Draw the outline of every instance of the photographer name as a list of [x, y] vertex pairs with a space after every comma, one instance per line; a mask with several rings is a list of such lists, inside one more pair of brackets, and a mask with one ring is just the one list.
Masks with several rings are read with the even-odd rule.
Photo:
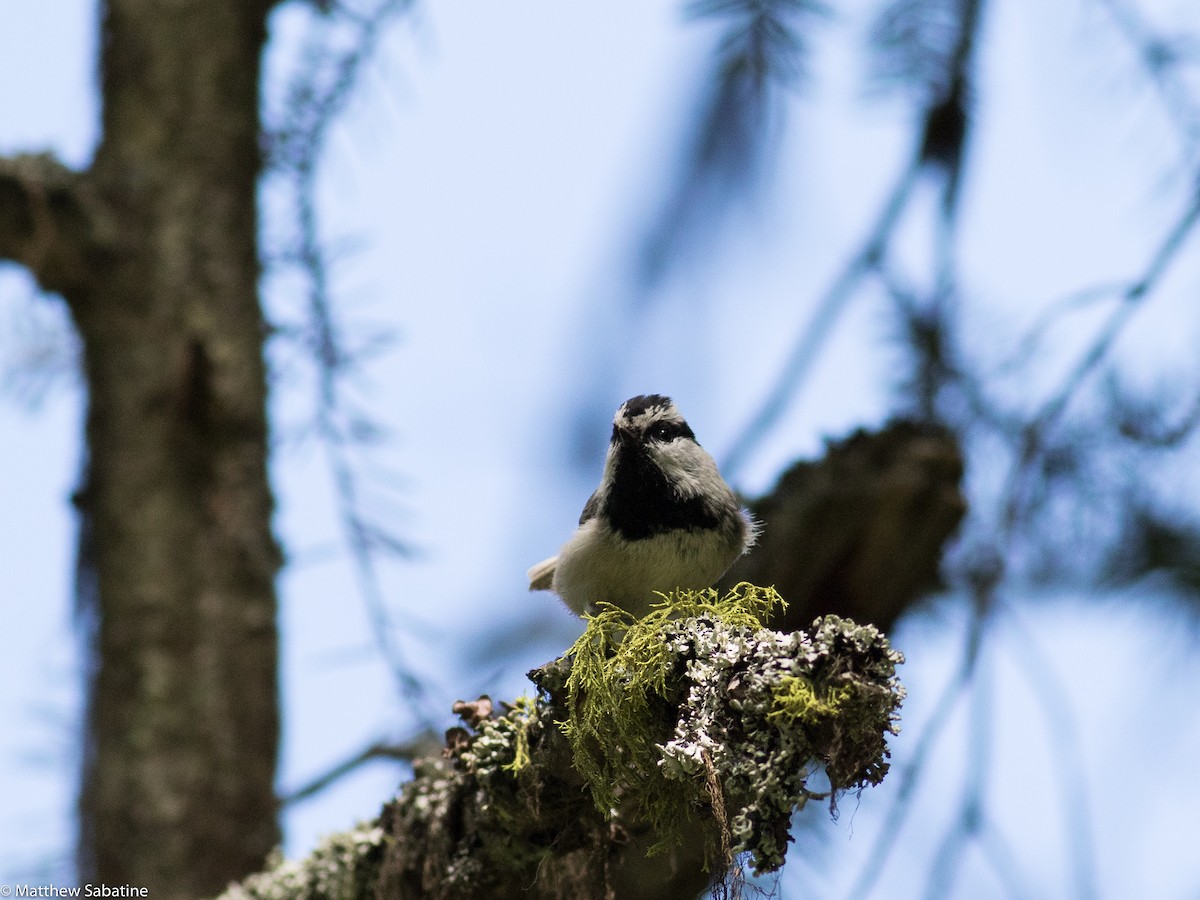
[[62, 887], [54, 885], [45, 885], [37, 886], [25, 884], [18, 884], [7, 890], [0, 892], [0, 896], [7, 897], [54, 898], [145, 898], [149, 896], [149, 888], [127, 885], [114, 886], [89, 884], [79, 887]]

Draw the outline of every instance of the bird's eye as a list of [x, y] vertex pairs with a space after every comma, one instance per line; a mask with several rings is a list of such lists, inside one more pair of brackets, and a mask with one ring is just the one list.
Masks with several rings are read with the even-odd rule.
[[665, 422], [659, 422], [651, 428], [650, 435], [653, 439], [664, 441], [669, 441], [680, 435], [680, 430], [673, 423]]

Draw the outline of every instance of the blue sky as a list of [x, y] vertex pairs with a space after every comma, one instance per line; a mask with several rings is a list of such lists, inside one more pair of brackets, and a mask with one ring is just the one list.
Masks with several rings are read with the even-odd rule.
[[[550, 596], [525, 593], [523, 572], [564, 540], [596, 478], [608, 414], [625, 396], [653, 390], [674, 395], [702, 441], [720, 458], [773, 378], [812, 305], [864, 231], [908, 150], [904, 107], [865, 98], [859, 52], [865, 3], [842, 4], [815, 44], [814, 80], [792, 98], [776, 177], [761, 204], [740, 214], [702, 263], [670, 279], [633, 328], [619, 316], [630, 250], [668, 174], [712, 33], [666, 2], [430, 4], [392, 31], [331, 138], [320, 190], [327, 237], [354, 244], [334, 270], [347, 321], [394, 326], [400, 338], [359, 390], [392, 437], [369, 462], [399, 476], [402, 487], [386, 514], [422, 553], [383, 575], [401, 643], [414, 668], [429, 674], [434, 707], [483, 691], [505, 698], [523, 691], [523, 671], [563, 649], [579, 626]], [[990, 4], [979, 119], [964, 214], [963, 267], [973, 292], [965, 337], [983, 360], [1001, 356], [1045, 304], [1082, 286], [1134, 274], [1176, 215], [1184, 186], [1176, 140], [1095, 3], [1023, 4]], [[1154, 773], [1187, 771], [1200, 726], [1190, 712], [1200, 671], [1190, 634], [1158, 606], [1012, 596], [1064, 685], [1079, 730], [1101, 896], [1193, 897], [1200, 872], [1193, 850], [1197, 785]], [[70, 619], [71, 491], [78, 475], [81, 392], [64, 377], [36, 409], [0, 401], [0, 790], [0, 883], [69, 856], [79, 668]], [[319, 448], [302, 445], [276, 454], [277, 527], [292, 560], [280, 579], [285, 647], [283, 787], [299, 783], [381, 735], [401, 735], [406, 720], [374, 646], [349, 566], [335, 552], [339, 532], [326, 466]], [[983, 662], [995, 709], [988, 811], [1010, 844], [1032, 896], [1072, 896], [1052, 737], [1018, 648], [1028, 635], [1002, 624]], [[93, 7], [84, 1], [12, 5], [0, 34], [0, 153], [51, 148], [70, 163], [85, 164], [95, 137]], [[899, 366], [881, 299], [867, 291], [844, 314], [793, 408], [738, 479], [745, 491], [763, 490], [786, 462], [855, 427], [883, 421]], [[1183, 258], [1117, 349], [1133, 378], [1147, 382], [1196, 374], [1198, 253]], [[959, 791], [967, 726], [961, 708], [937, 752], [879, 896], [917, 897]], [[961, 650], [965, 610], [949, 596], [897, 630], [909, 695], [894, 758], [902, 766]], [[848, 801], [822, 849], [830, 865], [789, 866], [781, 894], [841, 895], [870, 846], [893, 784]], [[401, 774], [378, 764], [287, 813], [287, 850], [301, 854], [320, 835], [374, 814]], [[8, 363], [43, 342], [70, 357], [58, 310], [9, 267], [0, 273], [0, 359]], [[1018, 398], [1052, 384], [1096, 326], [1100, 310], [1084, 310], [1055, 332], [1033, 378], [1002, 386]], [[953, 896], [1007, 896], [979, 853], [968, 852]], [[304, 17], [286, 9], [274, 19], [270, 71], [282, 77]], [[309, 409], [302, 378], [277, 391], [272, 418], [281, 433]], [[919, 205], [904, 233], [902, 258], [918, 271], [931, 240]], [[583, 461], [572, 455], [577, 408], [600, 408]], [[271, 316], [295, 314], [295, 282], [268, 281]], [[1147, 7], [1183, 22], [1187, 3], [1163, 1]], [[507, 634], [517, 649], [495, 654], [494, 635]]]

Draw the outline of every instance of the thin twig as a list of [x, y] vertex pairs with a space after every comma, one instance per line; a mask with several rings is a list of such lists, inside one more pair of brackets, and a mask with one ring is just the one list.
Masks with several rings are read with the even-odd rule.
[[1121, 297], [1128, 287], [1125, 283], [1109, 282], [1076, 290], [1045, 305], [1035, 320], [1017, 341], [1013, 350], [997, 364], [992, 374], [996, 376], [1009, 374], [1024, 367], [1037, 350], [1045, 335], [1056, 322], [1071, 313], [1103, 301]]
[[[1141, 302], [1157, 285], [1200, 217], [1200, 195], [1197, 195], [1168, 233], [1139, 278], [1126, 287], [1121, 302], [1076, 364], [1021, 432], [1016, 455], [1001, 495], [1000, 512], [995, 532], [996, 559], [1004, 558], [1001, 552], [1010, 548], [1023, 514], [1028, 488], [1042, 461], [1051, 429], [1058, 425], [1068, 405], [1086, 380], [1105, 358]], [[968, 840], [978, 838], [986, 767], [981, 751], [980, 723], [987, 710], [977, 701], [973, 706], [973, 721], [966, 788], [959, 815], [945, 837], [936, 857], [928, 885], [931, 896], [941, 896], [952, 882], [958, 859]], [[1075, 879], [1081, 896], [1093, 896], [1094, 887], [1089, 849], [1076, 847]], [[977, 616], [981, 629], [995, 601], [994, 591], [975, 591]]]
[[1021, 518], [1022, 505], [1027, 498], [1029, 484], [1038, 467], [1051, 429], [1055, 427], [1083, 383], [1107, 356], [1113, 345], [1143, 301], [1157, 286], [1200, 218], [1200, 192], [1195, 192], [1181, 216], [1170, 229], [1140, 276], [1128, 285], [1122, 297], [1122, 301], [1111, 313], [1096, 337], [1065, 377], [1058, 388], [1043, 404], [1039, 411], [1024, 428], [1020, 437], [1016, 460], [1010, 472], [1004, 492], [998, 531], [1001, 544], [1006, 544]]
[[[1179, 74], [1180, 63], [1186, 56], [1166, 38], [1155, 33], [1142, 16], [1135, 5], [1119, 0], [1098, 0], [1107, 9], [1121, 35], [1132, 48], [1147, 80], [1157, 93], [1163, 106], [1179, 133], [1188, 165], [1195, 167], [1200, 161], [1200, 106], [1191, 92], [1185, 78]], [[1194, 47], [1190, 61], [1194, 66], [1200, 59]]]
[[806, 47], [804, 25], [825, 11], [821, 3], [810, 0], [692, 0], [686, 8], [691, 16], [722, 22], [721, 34], [714, 47], [708, 75], [700, 81], [703, 92], [674, 183], [639, 242], [634, 299], [642, 302], [680, 260], [699, 246], [698, 238], [712, 232], [739, 199], [752, 199], [761, 187], [782, 133], [779, 120], [786, 112], [780, 93], [801, 78]]
[[1095, 853], [1088, 787], [1086, 781], [1085, 755], [1072, 708], [1061, 679], [1051, 664], [1034, 631], [1025, 623], [1018, 610], [1009, 603], [1003, 602], [996, 607], [1003, 613], [1003, 624], [1014, 631], [1014, 640], [1001, 642], [1001, 646], [1019, 658], [1017, 669], [1029, 682], [1033, 688], [1055, 751], [1059, 777], [1056, 781], [1062, 793], [1075, 894], [1080, 900], [1091, 900], [1099, 895], [1095, 872]]
[[[968, 734], [967, 770], [964, 779], [964, 790], [958, 813], [948, 826], [945, 836], [931, 865], [925, 896], [933, 900], [949, 895], [964, 852], [970, 841], [978, 844], [985, 857], [993, 866], [1007, 892], [1016, 900], [1028, 896], [1022, 887], [1015, 855], [1003, 834], [990, 820], [985, 807], [985, 799], [990, 770], [993, 706], [991, 693], [993, 682], [990, 672], [977, 666], [971, 701]], [[979, 605], [989, 611], [995, 607], [996, 595], [994, 585], [987, 595], [979, 598]]]
[[1183, 416], [1175, 424], [1167, 425], [1160, 422], [1151, 424], [1138, 420], [1136, 416], [1127, 416], [1118, 425], [1120, 433], [1127, 439], [1143, 446], [1159, 449], [1173, 449], [1189, 437], [1200, 424], [1200, 392], [1197, 392]]
[[911, 808], [911, 799], [926, 769], [932, 751], [946, 729], [960, 698], [972, 682], [984, 637], [984, 619], [979, 608], [975, 607], [972, 613], [965, 638], [962, 660], [940, 695], [932, 715], [922, 730], [912, 755], [900, 776], [900, 782], [876, 839], [858, 876], [847, 895], [848, 898], [866, 898], [875, 886], [892, 851], [896, 845], [899, 833]]
[[[752, 452], [779, 422], [802, 386], [842, 312], [846, 309], [863, 277], [879, 267], [919, 175], [926, 167], [935, 166], [941, 171], [943, 190], [940, 222], [945, 230], [953, 227], [963, 168], [962, 152], [968, 123], [967, 108], [970, 101], [970, 67], [983, 9], [983, 0], [965, 0], [961, 7], [954, 43], [946, 63], [946, 95], [931, 98], [923, 117], [921, 132], [908, 162], [899, 175], [877, 219], [859, 248], [824, 294], [797, 339], [779, 375], [760, 408], [744, 428], [723, 461], [722, 469], [733, 478]], [[939, 285], [950, 285], [953, 241], [943, 240]], [[941, 127], [948, 113], [961, 127], [946, 135]]]
[[1032, 900], [1037, 896], [1026, 889], [1027, 880], [1020, 877], [1021, 867], [1017, 853], [1002, 832], [985, 812], [981, 810], [979, 823], [976, 829], [976, 839], [980, 846], [983, 857], [989, 864], [994, 874], [1012, 900]]
[[859, 249], [846, 264], [822, 297], [798, 337], [775, 383], [758, 411], [744, 428], [723, 460], [722, 471], [732, 478], [770, 431], [776, 426], [812, 368], [832, 328], [852, 298], [859, 282], [878, 265], [906, 204], [921, 167], [919, 148], [900, 173], [874, 224]]
[[369, 762], [382, 759], [403, 762], [409, 762], [429, 754], [439, 743], [431, 732], [423, 732], [411, 740], [401, 743], [375, 742], [331, 767], [325, 772], [280, 797], [279, 802], [281, 806], [292, 805], [316, 795]]
[[[370, 524], [363, 514], [359, 476], [350, 452], [362, 441], [363, 432], [377, 430], [346, 412], [342, 386], [358, 356], [347, 351], [334, 311], [327, 250], [321, 239], [316, 194], [317, 180], [329, 130], [348, 103], [365, 65], [374, 57], [389, 20], [410, 9], [414, 0], [383, 0], [365, 14], [338, 3], [326, 11], [327, 17], [341, 17], [353, 33], [347, 50], [334, 49], [326, 42], [309, 51], [304, 72], [290, 88], [288, 122], [271, 137], [272, 163], [290, 180], [298, 231], [293, 255], [307, 280], [308, 349], [315, 359], [318, 382], [314, 427], [328, 460], [345, 539], [351, 554], [359, 594], [364, 600], [376, 644], [401, 694], [420, 724], [428, 729], [436, 717], [429, 708], [426, 687], [409, 666], [401, 646], [394, 637], [385, 593], [376, 564], [380, 548], [403, 555], [411, 552], [406, 543]], [[331, 71], [332, 75], [325, 84], [321, 77]]]

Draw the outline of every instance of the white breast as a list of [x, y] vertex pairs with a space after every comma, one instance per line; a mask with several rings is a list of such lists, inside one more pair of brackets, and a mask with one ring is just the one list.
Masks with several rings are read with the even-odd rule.
[[678, 588], [695, 589], [711, 587], [744, 550], [744, 542], [739, 538], [732, 542], [730, 534], [723, 536], [714, 530], [674, 531], [638, 541], [623, 540], [601, 524], [599, 517], [584, 522], [559, 553], [553, 578], [553, 589], [573, 611], [582, 614], [599, 601], [613, 603], [641, 617], [658, 598], [654, 592], [665, 593]]

